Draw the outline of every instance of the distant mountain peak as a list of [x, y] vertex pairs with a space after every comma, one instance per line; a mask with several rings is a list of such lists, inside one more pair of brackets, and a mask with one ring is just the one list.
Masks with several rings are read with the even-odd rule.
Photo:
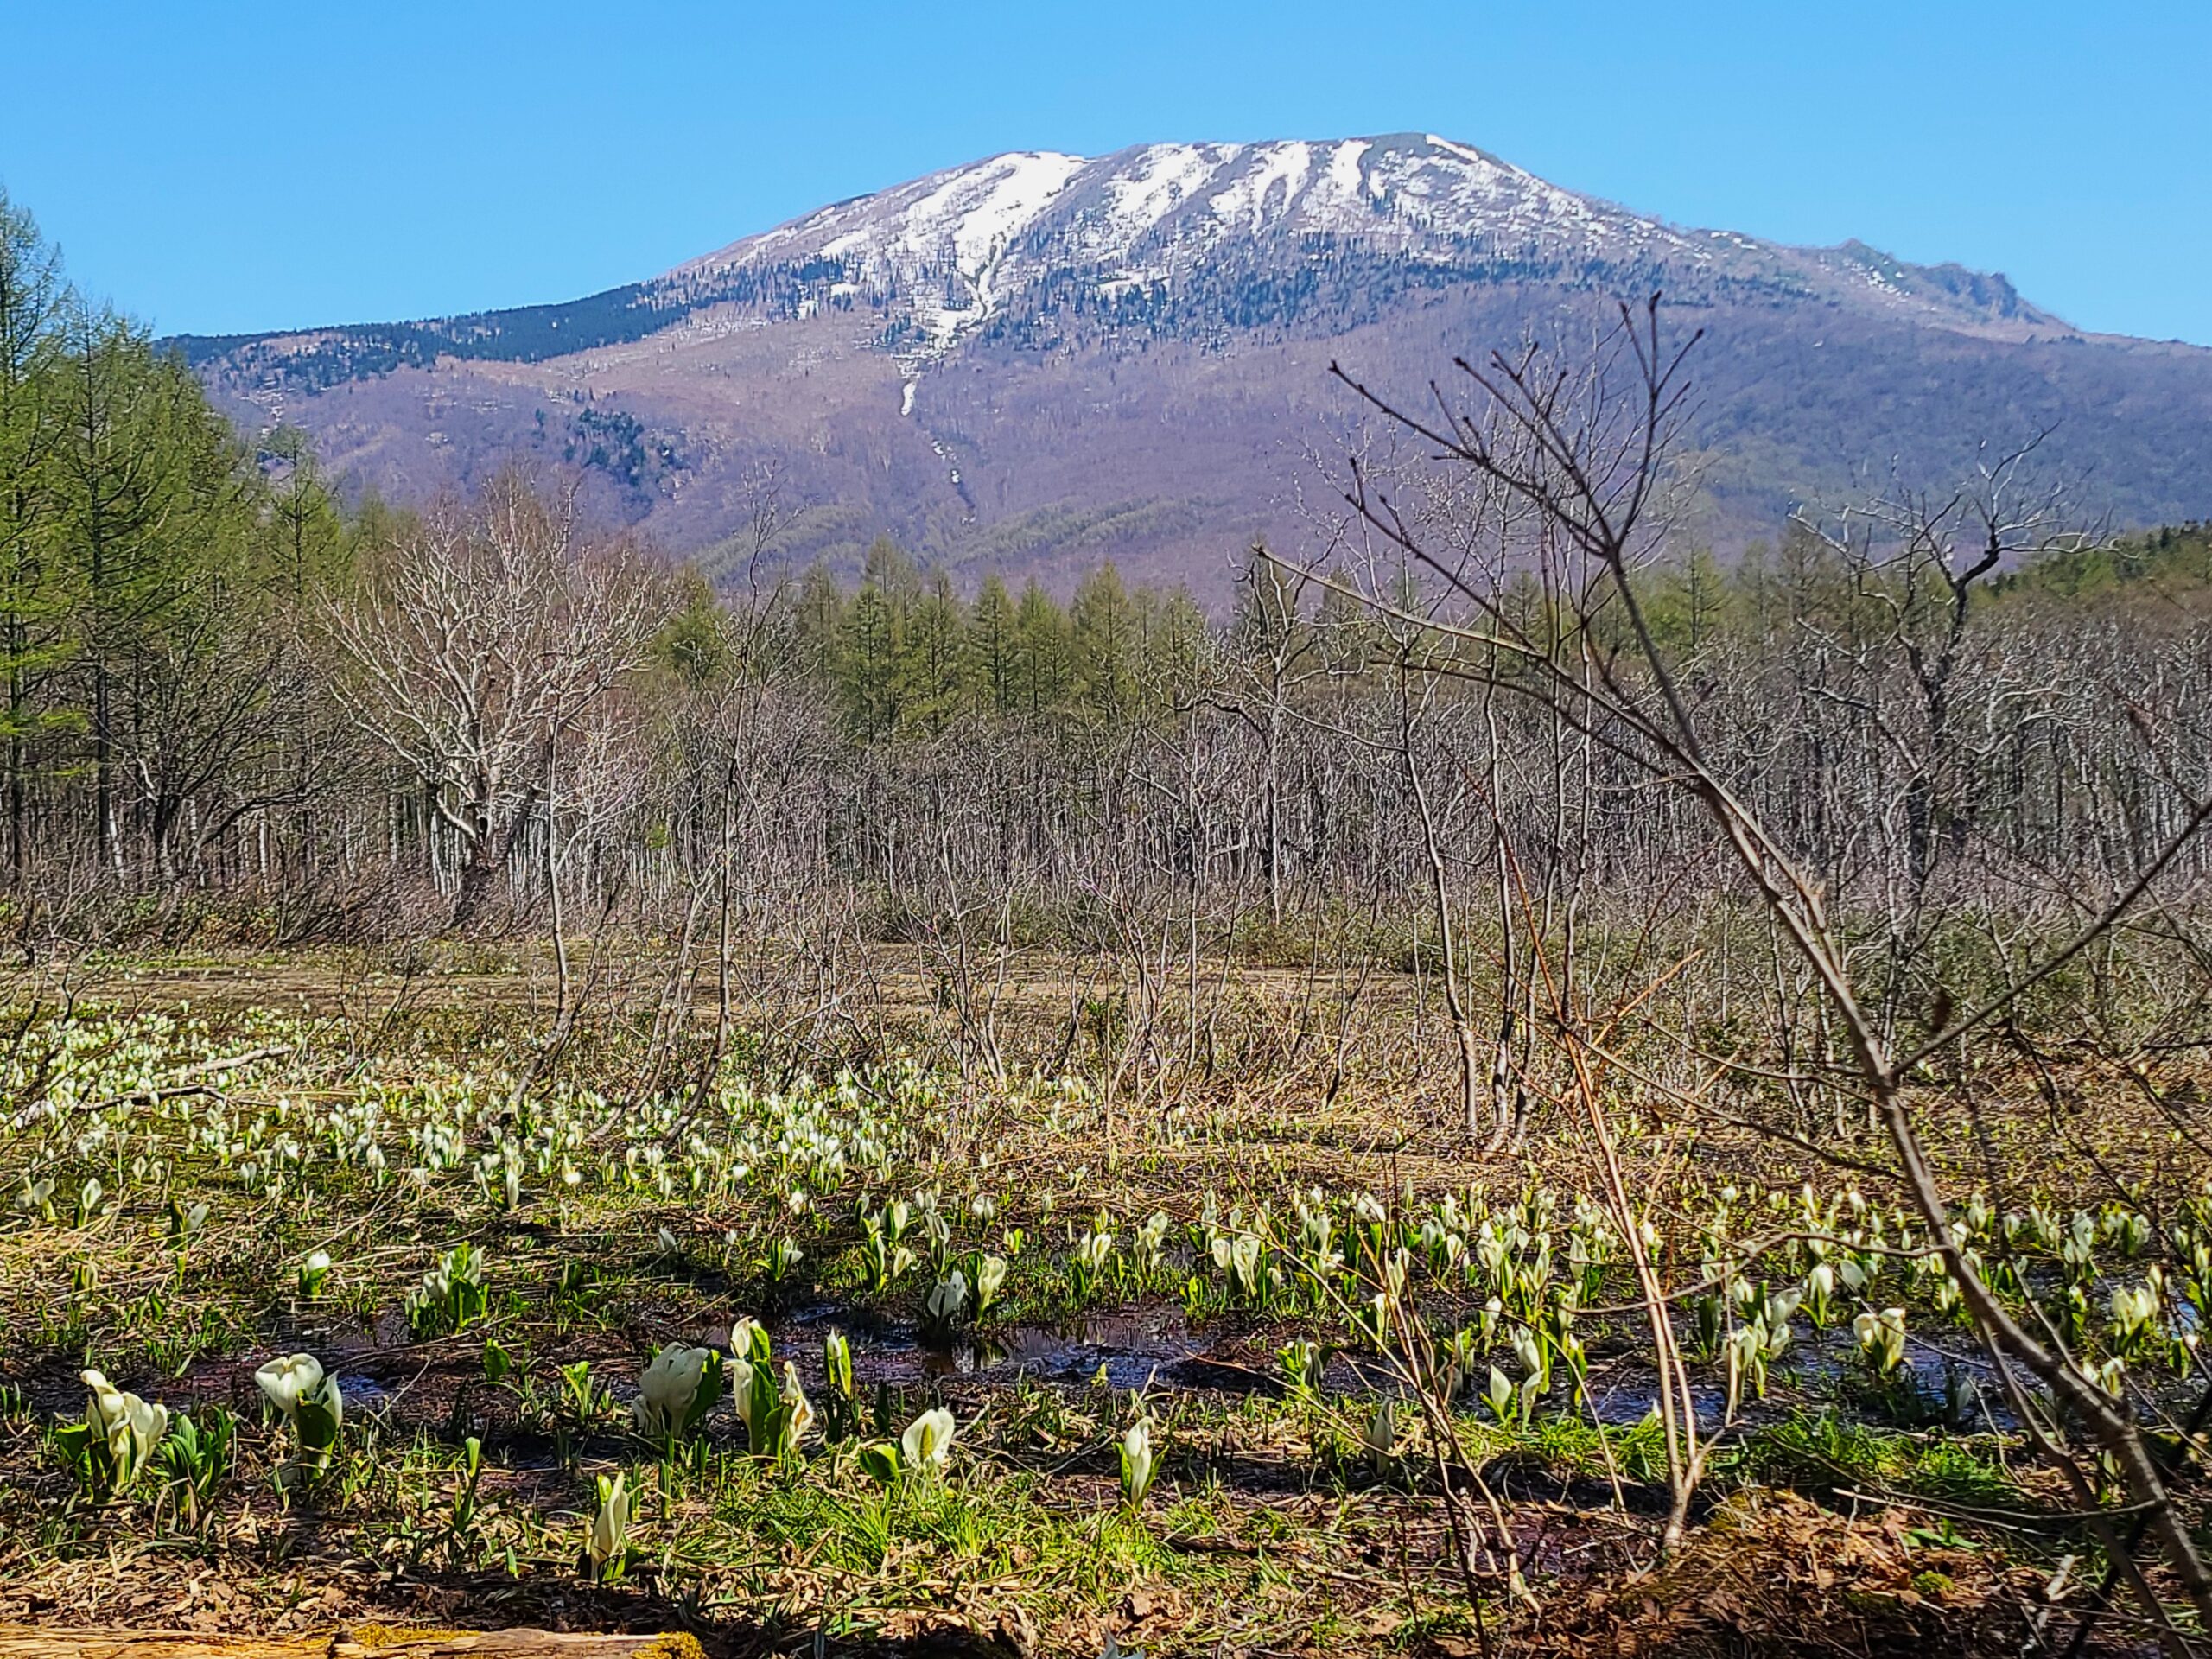
[[784, 542], [790, 554], [849, 563], [880, 532], [948, 564], [1035, 570], [1102, 556], [1209, 585], [1235, 550], [1310, 534], [1311, 466], [1357, 418], [1326, 372], [1339, 357], [1368, 384], [1416, 397], [1454, 354], [1524, 340], [1586, 341], [1618, 302], [1663, 291], [1675, 327], [1703, 329], [1692, 429], [1706, 500], [1697, 532], [1719, 545], [1770, 533], [1792, 505], [1903, 455], [1934, 470], [1971, 462], [1977, 442], [2058, 424], [2047, 458], [2094, 472], [2120, 522], [2202, 516], [2212, 505], [2212, 352], [2083, 338], [1993, 273], [1909, 261], [1862, 241], [1802, 249], [1732, 230], [1692, 229], [1557, 185], [1473, 145], [1428, 132], [1357, 137], [1139, 144], [1103, 156], [1011, 150], [830, 205], [651, 278], [569, 302], [448, 318], [178, 342], [245, 424], [302, 423], [333, 467], [404, 501], [520, 457], [578, 472], [604, 513], [646, 526], [676, 550], [711, 549], [742, 521], [748, 480], [772, 472], [808, 510]]
[[[1052, 150], [1007, 151], [827, 206], [639, 283], [569, 303], [423, 321], [182, 341], [196, 361], [272, 343], [261, 355], [317, 381], [455, 354], [531, 361], [639, 338], [722, 305], [801, 319], [825, 307], [861, 302], [887, 315], [880, 343], [912, 372], [942, 359], [961, 340], [987, 329], [1026, 341], [1063, 337], [1039, 317], [1089, 313], [1094, 325], [1130, 334], [1198, 327], [1217, 337], [1259, 320], [1290, 323], [1315, 270], [1332, 269], [1330, 308], [1354, 289], [1396, 291], [1463, 282], [1526, 282], [1614, 294], [1659, 287], [1677, 301], [1815, 302], [2006, 339], [2074, 331], [2026, 302], [2005, 277], [1952, 264], [1916, 266], [1856, 239], [1827, 250], [1789, 247], [1730, 230], [1692, 231], [1556, 185], [1474, 146], [1432, 133], [1326, 139], [1145, 143], [1091, 159]], [[1270, 296], [1255, 308], [1236, 298], [1240, 286]]]

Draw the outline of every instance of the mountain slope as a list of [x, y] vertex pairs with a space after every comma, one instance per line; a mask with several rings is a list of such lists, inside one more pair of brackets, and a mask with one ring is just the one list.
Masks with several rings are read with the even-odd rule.
[[2085, 335], [2024, 300], [2002, 276], [1901, 262], [1862, 244], [1804, 251], [1726, 232], [1687, 231], [1556, 187], [1476, 149], [1430, 136], [1317, 143], [1146, 145], [1095, 160], [1039, 151], [1001, 156], [825, 208], [640, 283], [567, 304], [419, 322], [179, 342], [245, 422], [303, 423], [338, 468], [402, 499], [471, 479], [514, 456], [582, 469], [601, 511], [639, 522], [681, 550], [711, 550], [742, 518], [749, 481], [772, 469], [806, 512], [791, 551], [846, 559], [885, 530], [944, 563], [1059, 575], [1104, 555], [1210, 590], [1253, 536], [1294, 539], [1356, 413], [1325, 372], [1334, 357], [1369, 384], [1414, 393], [1454, 355], [1535, 334], [1574, 339], [1616, 298], [1662, 289], [1680, 322], [1708, 330], [1698, 359], [1708, 535], [1722, 543], [1770, 531], [1790, 502], [1904, 456], [1936, 474], [1970, 461], [1977, 438], [2005, 441], [2056, 423], [2053, 459], [2090, 475], [2097, 504], [2126, 522], [2212, 515], [2212, 352]]

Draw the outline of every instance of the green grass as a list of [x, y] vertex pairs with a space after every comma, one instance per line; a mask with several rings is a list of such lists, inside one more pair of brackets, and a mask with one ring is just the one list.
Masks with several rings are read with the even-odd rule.
[[1924, 1497], [1961, 1506], [2031, 1512], [2042, 1503], [1999, 1459], [1999, 1445], [1993, 1439], [1888, 1430], [1829, 1412], [1799, 1414], [1751, 1433], [1732, 1461], [1737, 1478], [1828, 1494], [1850, 1487], [1875, 1498], [1890, 1495]]

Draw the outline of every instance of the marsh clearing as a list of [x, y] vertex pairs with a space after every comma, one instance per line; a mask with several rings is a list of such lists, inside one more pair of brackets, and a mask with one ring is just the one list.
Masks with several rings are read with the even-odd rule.
[[[1669, 1506], [1649, 1339], [1571, 1124], [1539, 1125], [1521, 1153], [1483, 1156], [1380, 1088], [1350, 1086], [1290, 1110], [1272, 1079], [1191, 1084], [1135, 1112], [1075, 1077], [979, 1083], [919, 1062], [767, 1077], [731, 1061], [709, 1094], [631, 1096], [645, 1020], [611, 992], [553, 1072], [518, 1093], [548, 993], [525, 969], [437, 977], [432, 995], [334, 963], [136, 963], [67, 1015], [29, 1020], [16, 1044], [0, 1174], [16, 1199], [4, 1236], [4, 1466], [19, 1505], [0, 1535], [0, 1619], [279, 1631], [381, 1620], [693, 1630], [715, 1651], [870, 1650], [1276, 1652], [1998, 1650], [2077, 1618], [2096, 1555], [1879, 1183], [1826, 1170], [1771, 1141], [1653, 1119], [1624, 1147], [1668, 1270], [1711, 1465], [1685, 1546], [1662, 1560], [1654, 1531]], [[2164, 1260], [2150, 1332], [2114, 1326], [2111, 1292], [2141, 1287], [2162, 1249], [2093, 1189], [2115, 1166], [2177, 1217], [2202, 1201], [2202, 1169], [2168, 1122], [2094, 1099], [2073, 1109], [2082, 1160], [2051, 1155], [2052, 1116], [2040, 1100], [1946, 1146], [1959, 1164], [2037, 1147], [2034, 1200], [1966, 1219], [2018, 1264], [2022, 1306], [2082, 1308], [2084, 1350], [2126, 1356], [2131, 1385], [2186, 1410], [2202, 1285]], [[111, 1491], [89, 1487], [54, 1437], [86, 1411], [86, 1367], [170, 1414], [238, 1427], [214, 1468], [153, 1460]], [[756, 1440], [733, 1391], [673, 1436], [640, 1426], [640, 1377], [670, 1344], [738, 1360], [765, 1342], [773, 1395], [812, 1414], [791, 1444]], [[302, 1476], [300, 1434], [266, 1403], [256, 1371], [288, 1353], [312, 1354], [343, 1396], [343, 1429], [324, 1469]], [[1387, 1291], [1465, 1362], [1451, 1398], [1449, 1458], [1369, 1309]], [[1510, 1561], [1473, 1597], [1438, 1481], [1473, 1470]], [[944, 1466], [871, 1469], [867, 1454], [939, 1408], [957, 1426]], [[587, 1548], [604, 1477], [635, 1495], [619, 1566], [594, 1570]], [[1726, 1344], [1785, 1287], [1796, 1291], [1756, 1382]], [[1904, 1352], [1886, 1375], [1853, 1329], [1857, 1314], [1903, 1308]], [[1158, 1465], [1133, 1501], [1122, 1450], [1141, 1420]], [[459, 1247], [481, 1294], [437, 1299]], [[2101, 1624], [2098, 1643], [2134, 1642], [2124, 1615]], [[986, 1260], [1004, 1276], [977, 1307]]]

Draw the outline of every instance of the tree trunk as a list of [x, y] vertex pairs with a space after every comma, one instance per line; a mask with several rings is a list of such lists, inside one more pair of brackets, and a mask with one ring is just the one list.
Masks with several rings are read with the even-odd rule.
[[490, 836], [480, 836], [471, 842], [457, 889], [451, 925], [457, 931], [467, 930], [480, 918], [490, 893], [492, 881], [501, 863], [500, 849]]

